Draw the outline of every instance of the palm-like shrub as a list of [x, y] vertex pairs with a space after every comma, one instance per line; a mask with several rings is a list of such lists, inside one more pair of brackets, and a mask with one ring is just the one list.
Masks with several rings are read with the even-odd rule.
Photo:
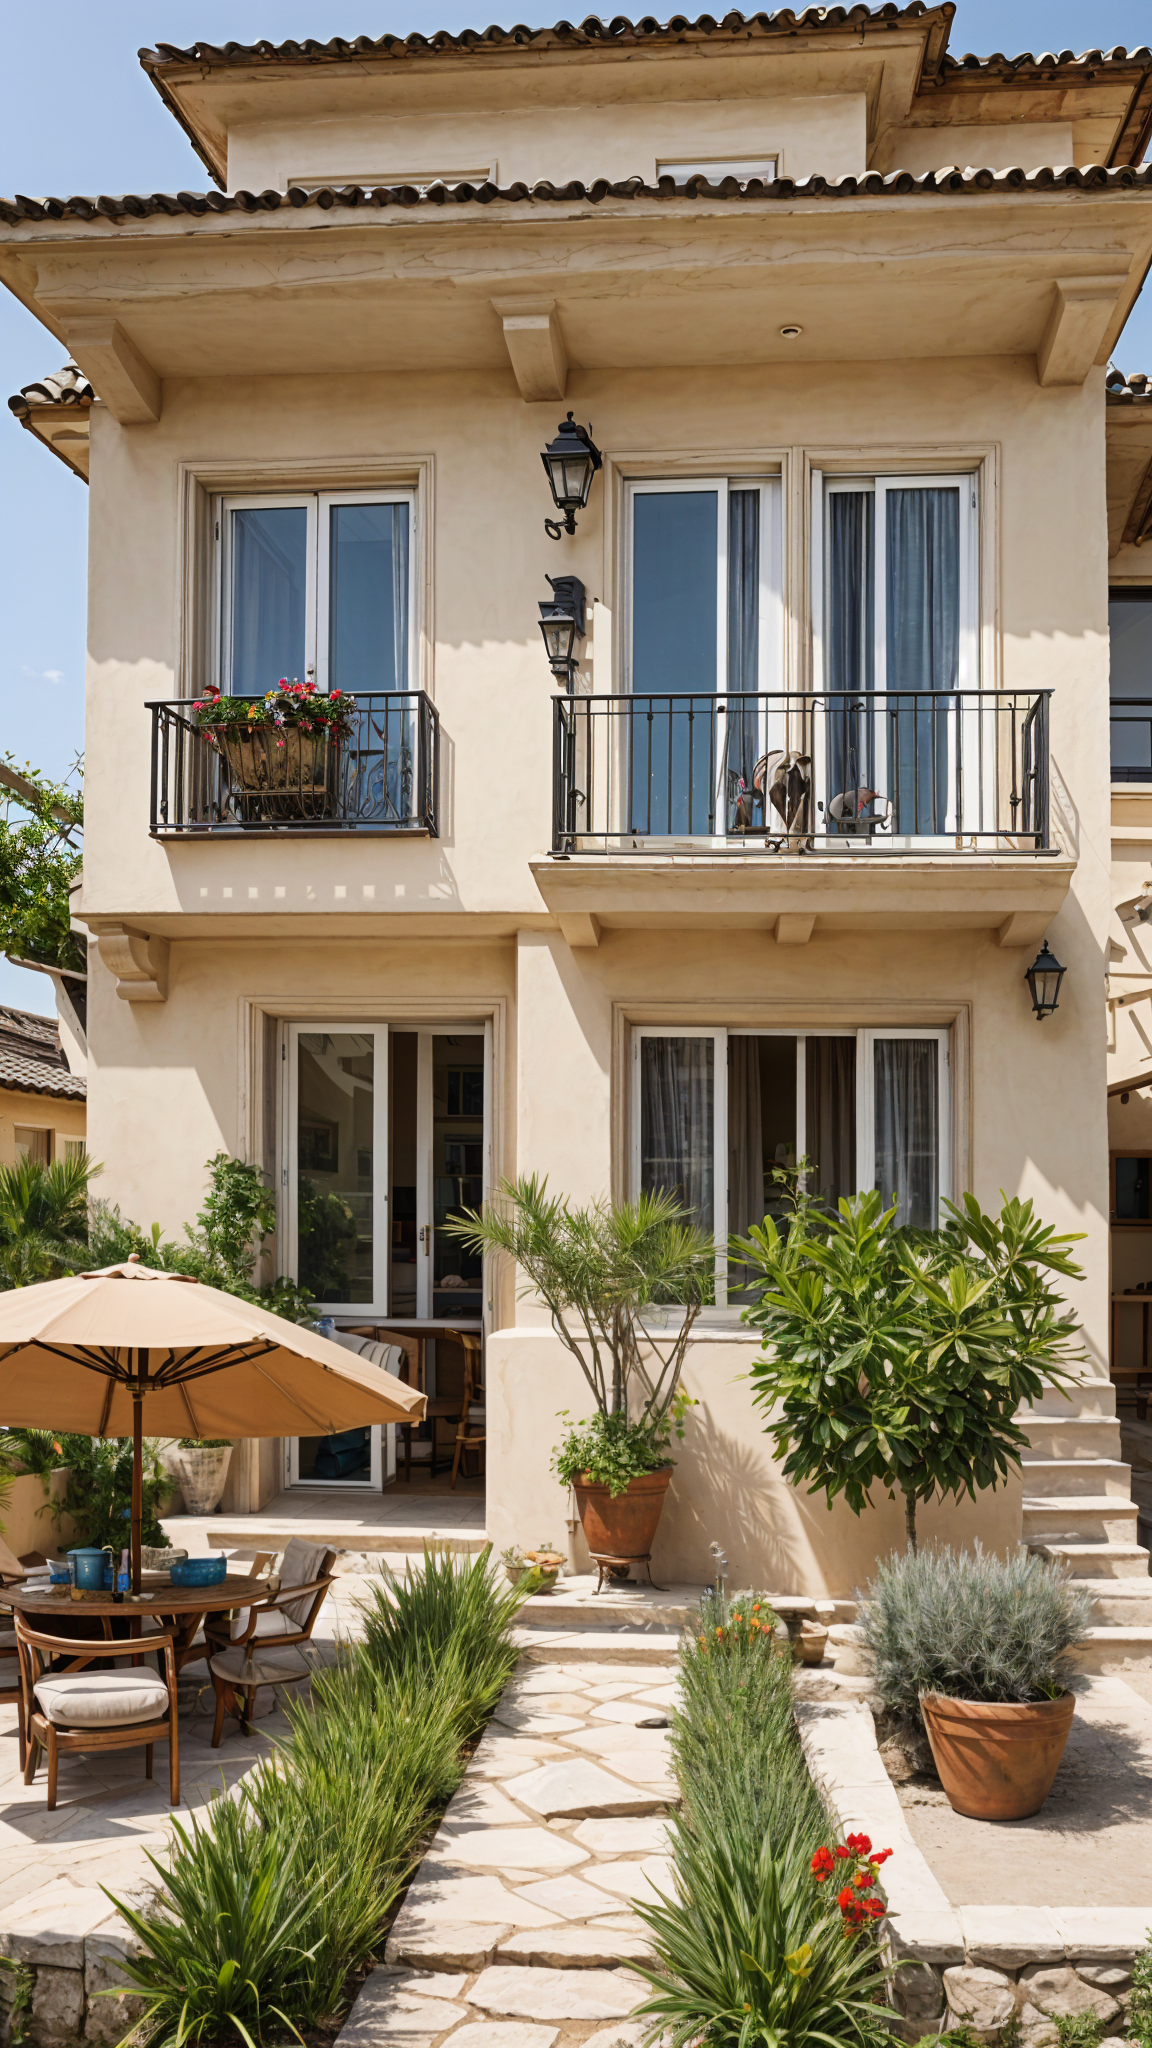
[[754, 1849], [747, 1840], [677, 1831], [673, 1860], [679, 1898], [635, 1907], [651, 1929], [656, 1967], [638, 1966], [653, 1988], [638, 2012], [676, 2048], [706, 2040], [714, 2048], [807, 2048], [807, 2044], [878, 2044], [890, 2038], [881, 2003], [887, 1982], [876, 1942], [868, 1932], [848, 1934], [834, 1898], [818, 1892], [811, 1877], [807, 1830], [799, 1822], [787, 1836], [766, 1834]]
[[17, 1287], [35, 1283], [81, 1269], [87, 1264], [87, 1195], [89, 1181], [99, 1170], [84, 1155], [46, 1165], [26, 1158], [0, 1168], [0, 1286]]
[[893, 1557], [880, 1566], [862, 1601], [860, 1614], [863, 1648], [876, 1688], [889, 1713], [906, 1722], [918, 1721], [920, 1693], [936, 1693], [975, 1701], [1028, 1702], [1054, 1698], [1066, 1690], [1072, 1667], [1069, 1654], [1090, 1626], [1092, 1598], [1047, 1560], [1019, 1552], [1003, 1561], [977, 1547], [974, 1555], [941, 1548]]
[[365, 1664], [389, 1682], [423, 1680], [451, 1696], [461, 1742], [469, 1740], [493, 1711], [517, 1658], [510, 1632], [526, 1589], [502, 1586], [490, 1571], [491, 1545], [473, 1557], [455, 1558], [450, 1552], [426, 1549], [421, 1566], [407, 1565], [402, 1580], [386, 1567], [363, 1612]]

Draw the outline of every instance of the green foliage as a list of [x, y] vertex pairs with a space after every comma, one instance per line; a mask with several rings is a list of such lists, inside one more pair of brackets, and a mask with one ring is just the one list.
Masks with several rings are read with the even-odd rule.
[[712, 2048], [807, 2048], [807, 2044], [868, 2044], [877, 2048], [891, 2039], [881, 2003], [886, 1981], [876, 1941], [868, 1934], [847, 1937], [835, 1901], [814, 1889], [801, 1826], [784, 1836], [765, 1835], [753, 1850], [747, 1842], [678, 1830], [674, 1858], [679, 1898], [636, 1908], [651, 1930], [657, 1966], [634, 1965], [654, 1988], [637, 2012], [652, 2021], [649, 2039], [660, 2035], [676, 2048], [706, 2040]]
[[118, 1907], [150, 1952], [125, 1967], [149, 2001], [144, 2026], [155, 2048], [242, 2040], [247, 2048], [323, 2022], [340, 2005], [347, 1976], [378, 1950], [381, 1932], [436, 1816], [460, 1781], [463, 1747], [488, 1715], [515, 1660], [510, 1628], [520, 1599], [493, 1585], [488, 1551], [457, 1563], [429, 1552], [422, 1572], [409, 1567], [403, 1582], [386, 1575], [368, 1608], [368, 1639], [348, 1649], [336, 1669], [314, 1674], [311, 1700], [289, 1703], [290, 1733], [277, 1755], [246, 1775], [234, 1793], [213, 1802], [211, 1828], [180, 1831], [167, 1865], [156, 1864], [166, 1898], [146, 1916]]
[[612, 1498], [624, 1494], [633, 1478], [668, 1467], [673, 1424], [678, 1438], [683, 1436], [682, 1410], [674, 1405], [662, 1417], [631, 1422], [625, 1413], [606, 1414], [599, 1409], [583, 1423], [573, 1423], [565, 1410], [560, 1418], [566, 1425], [565, 1433], [551, 1460], [560, 1480], [566, 1487], [585, 1472], [593, 1483], [607, 1485]]
[[1065, 1384], [1075, 1358], [1077, 1325], [1052, 1280], [1082, 1277], [1066, 1248], [1075, 1238], [1058, 1235], [1035, 1219], [1032, 1203], [1006, 1199], [998, 1218], [986, 1217], [969, 1194], [960, 1208], [948, 1203], [949, 1223], [940, 1233], [916, 1233], [900, 1228], [874, 1191], [841, 1203], [835, 1217], [801, 1209], [785, 1236], [769, 1217], [744, 1240], [733, 1240], [732, 1255], [758, 1271], [758, 1298], [743, 1315], [761, 1331], [766, 1350], [751, 1368], [755, 1400], [771, 1414], [765, 1428], [783, 1459], [785, 1475], [861, 1512], [873, 1484], [903, 1495], [909, 1542], [915, 1548], [917, 1502], [996, 1486], [1018, 1467], [1027, 1439], [1015, 1411], [1037, 1399], [1046, 1384]]
[[353, 1211], [346, 1198], [332, 1191], [320, 1189], [306, 1173], [298, 1176], [298, 1240], [302, 1290], [315, 1300], [336, 1302], [349, 1300], [351, 1287], [347, 1260], [356, 1243], [357, 1227]]
[[83, 1155], [46, 1165], [26, 1158], [0, 1168], [0, 1288], [13, 1288], [52, 1279], [87, 1266], [87, 1194], [89, 1182], [100, 1170]]
[[683, 1797], [685, 1821], [693, 1833], [729, 1841], [751, 1857], [765, 1836], [781, 1841], [797, 1830], [801, 1853], [809, 1856], [833, 1825], [829, 1813], [808, 1772], [795, 1723], [790, 1650], [772, 1635], [733, 1625], [735, 1615], [775, 1622], [769, 1605], [753, 1594], [730, 1603], [710, 1592], [701, 1601], [698, 1622], [683, 1636], [679, 1674], [682, 1707], [672, 1717], [672, 1754]]
[[903, 1721], [919, 1722], [919, 1694], [928, 1691], [976, 1701], [1025, 1702], [1055, 1698], [1067, 1689], [1073, 1666], [1067, 1653], [1083, 1638], [1091, 1622], [1093, 1598], [1046, 1559], [1015, 1551], [1005, 1562], [977, 1548], [974, 1556], [941, 1547], [892, 1557], [880, 1566], [860, 1606], [862, 1647], [885, 1709]]
[[233, 1439], [210, 1439], [181, 1437], [178, 1441], [179, 1448], [186, 1449], [201, 1449], [226, 1448], [232, 1445]]
[[3, 766], [19, 775], [24, 787], [18, 792], [0, 784], [0, 953], [82, 973], [87, 962], [84, 941], [71, 930], [69, 890], [80, 871], [83, 800], [81, 790], [51, 781], [26, 764], [18, 770], [11, 754], [3, 756]]
[[363, 1612], [363, 1656], [384, 1681], [411, 1677], [448, 1682], [459, 1717], [459, 1741], [469, 1740], [483, 1724], [497, 1703], [515, 1662], [509, 1634], [525, 1593], [523, 1581], [514, 1589], [501, 1585], [490, 1570], [491, 1545], [474, 1557], [457, 1559], [448, 1551], [425, 1550], [422, 1568], [407, 1564], [402, 1580], [386, 1566]]
[[[711, 1235], [697, 1227], [677, 1199], [664, 1191], [621, 1205], [601, 1201], [581, 1208], [547, 1194], [547, 1182], [535, 1175], [502, 1182], [497, 1201], [449, 1220], [444, 1227], [475, 1252], [507, 1255], [528, 1277], [522, 1293], [538, 1297], [549, 1310], [555, 1331], [578, 1363], [594, 1399], [597, 1418], [625, 1418], [610, 1430], [594, 1419], [589, 1440], [608, 1473], [651, 1471], [656, 1447], [669, 1442], [671, 1425], [680, 1436], [686, 1399], [680, 1391], [680, 1377], [691, 1330], [702, 1306], [713, 1298], [715, 1250]], [[572, 1424], [558, 1455], [560, 1473], [580, 1469]]]
[[1144, 1944], [1134, 1958], [1128, 2027], [1129, 2038], [1137, 2048], [1152, 2048], [1152, 1930], [1149, 1930]]
[[64, 1462], [64, 1438], [58, 1433], [48, 1429], [28, 1428], [13, 1428], [0, 1431], [0, 1460], [6, 1468], [33, 1473], [44, 1478]]
[[[133, 1452], [131, 1438], [94, 1438], [78, 1433], [67, 1433], [60, 1436], [61, 1451], [59, 1463], [70, 1468], [70, 1476], [62, 1499], [53, 1505], [54, 1518], [71, 1517], [76, 1529], [75, 1542], [82, 1545], [111, 1546], [117, 1555], [130, 1540]], [[143, 1449], [142, 1543], [161, 1546], [165, 1540], [157, 1515], [159, 1501], [172, 1487], [151, 1440], [145, 1439]]]
[[1099, 2048], [1104, 2036], [1104, 2025], [1100, 2018], [1091, 2011], [1074, 2015], [1063, 2015], [1055, 2018], [1055, 2024], [1058, 2048]]

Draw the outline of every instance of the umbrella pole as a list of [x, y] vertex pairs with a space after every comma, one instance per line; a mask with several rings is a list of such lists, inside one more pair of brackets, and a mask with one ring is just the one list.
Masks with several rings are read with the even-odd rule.
[[132, 1591], [138, 1595], [141, 1590], [141, 1542], [143, 1475], [143, 1393], [133, 1388], [133, 1451], [130, 1558]]

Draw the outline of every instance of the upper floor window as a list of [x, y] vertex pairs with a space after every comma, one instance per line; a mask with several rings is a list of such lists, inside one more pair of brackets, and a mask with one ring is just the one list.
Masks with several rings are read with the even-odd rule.
[[259, 697], [283, 678], [314, 681], [318, 690], [356, 692], [407, 690], [411, 667], [414, 496], [411, 492], [303, 492], [221, 499], [216, 520], [219, 560], [221, 688], [237, 696]]
[[1112, 588], [1109, 597], [1111, 733], [1111, 770], [1113, 782], [1152, 783], [1152, 586], [1137, 588]]

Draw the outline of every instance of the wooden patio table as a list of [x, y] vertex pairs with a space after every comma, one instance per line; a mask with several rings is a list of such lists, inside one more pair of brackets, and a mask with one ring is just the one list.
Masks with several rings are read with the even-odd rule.
[[[51, 1633], [69, 1633], [58, 1625], [76, 1620], [86, 1626], [94, 1618], [99, 1619], [110, 1645], [123, 1644], [110, 1654], [128, 1654], [129, 1644], [146, 1650], [148, 1638], [141, 1633], [141, 1621], [146, 1616], [174, 1628], [174, 1649], [177, 1669], [205, 1654], [203, 1647], [192, 1647], [197, 1632], [207, 1615], [232, 1612], [268, 1595], [266, 1578], [231, 1573], [213, 1585], [182, 1587], [170, 1584], [165, 1573], [144, 1573], [140, 1596], [124, 1595], [117, 1601], [110, 1590], [83, 1591], [74, 1600], [70, 1587], [4, 1587], [3, 1604], [51, 1623]], [[129, 1625], [127, 1638], [114, 1635], [110, 1624], [115, 1617]]]
[[[424, 1393], [426, 1384], [425, 1347], [427, 1339], [456, 1334], [483, 1336], [483, 1321], [473, 1315], [458, 1318], [442, 1317], [414, 1318], [380, 1318], [371, 1322], [341, 1324], [342, 1332], [386, 1343], [395, 1338], [405, 1357], [400, 1378]], [[435, 1425], [437, 1419], [458, 1419], [461, 1400], [434, 1396], [427, 1398], [424, 1419], [433, 1424], [431, 1476], [435, 1477]], [[400, 1423], [404, 1438], [405, 1480], [410, 1482], [411, 1466], [412, 1423]]]

